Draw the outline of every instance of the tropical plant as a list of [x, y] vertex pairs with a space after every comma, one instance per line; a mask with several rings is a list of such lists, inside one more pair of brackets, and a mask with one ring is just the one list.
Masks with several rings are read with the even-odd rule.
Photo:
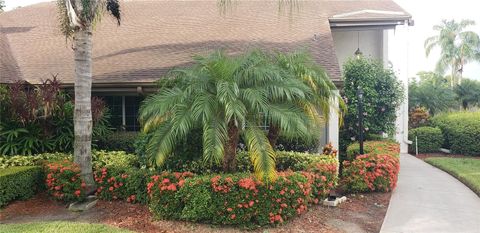
[[[313, 95], [309, 95], [308, 98], [298, 102], [297, 104], [299, 108], [304, 110], [306, 114], [310, 117], [316, 127], [321, 127], [329, 117], [330, 107], [337, 108], [338, 111], [346, 112], [346, 108], [340, 95], [335, 92], [337, 90], [334, 84], [330, 79], [324, 69], [313, 60], [309, 53], [301, 51], [302, 52], [284, 53], [277, 53], [275, 59], [278, 66], [286, 73], [301, 81], [310, 88]], [[275, 148], [277, 139], [280, 134], [286, 138], [298, 135], [296, 132], [280, 132], [279, 127], [272, 122], [269, 127], [268, 136], [271, 145]], [[318, 134], [313, 133], [305, 135], [314, 137], [309, 140], [318, 140]], [[339, 108], [334, 105], [336, 98], [341, 107]], [[313, 132], [318, 132], [319, 129], [309, 129]], [[342, 118], [342, 114], [339, 114]], [[305, 140], [305, 137], [301, 139]]]
[[424, 107], [428, 109], [429, 113], [433, 115], [440, 112], [450, 109], [458, 108], [458, 103], [455, 99], [455, 93], [449, 85], [449, 81], [443, 76], [437, 73], [433, 72], [418, 72], [418, 80], [414, 79], [409, 82], [409, 106], [414, 107]]
[[95, 190], [95, 183], [93, 177], [91, 158], [92, 122], [91, 99], [92, 73], [92, 31], [94, 24], [98, 22], [103, 14], [107, 12], [117, 19], [118, 24], [120, 25], [120, 6], [118, 0], [57, 0], [60, 26], [62, 33], [68, 38], [72, 38], [73, 42], [75, 61], [75, 100], [74, 129], [75, 133], [74, 154], [75, 162], [79, 164], [81, 169], [82, 179], [86, 182], [87, 188], [87, 194]]
[[463, 109], [465, 110], [472, 106], [479, 105], [480, 103], [480, 82], [474, 80], [466, 79], [459, 84], [455, 86], [453, 90], [456, 94], [456, 98], [460, 103]]
[[439, 73], [444, 74], [447, 69], [451, 70], [450, 83], [451, 87], [461, 83], [464, 65], [472, 61], [480, 59], [479, 47], [480, 43], [480, 38], [474, 31], [466, 31], [467, 27], [475, 25], [475, 22], [471, 20], [461, 20], [459, 23], [454, 20], [444, 20], [439, 24], [434, 26], [433, 29], [439, 34], [427, 38], [424, 44], [427, 57], [433, 48], [440, 47], [441, 50], [439, 59], [436, 66], [436, 71]]
[[0, 0], [0, 13], [3, 12], [5, 7], [6, 7], [5, 2], [4, 0]]
[[204, 160], [213, 163], [219, 163], [223, 160], [224, 171], [229, 172], [235, 169], [237, 146], [242, 135], [253, 164], [257, 177], [268, 180], [272, 180], [276, 178], [275, 165], [275, 153], [265, 134], [260, 128], [265, 120], [269, 123], [275, 123], [283, 132], [296, 133], [303, 136], [312, 128], [314, 123], [304, 110], [298, 107], [298, 102], [305, 101], [311, 94], [311, 89], [302, 82], [282, 72], [263, 52], [255, 51], [238, 57], [230, 57], [219, 51], [207, 57], [196, 57], [194, 66], [186, 69], [173, 71], [170, 78], [176, 85], [164, 85], [157, 94], [151, 96], [146, 99], [140, 110], [140, 119], [143, 125], [144, 132], [154, 132], [147, 145], [147, 154], [156, 160], [157, 165], [162, 165], [172, 153], [178, 141], [185, 138], [194, 127], [199, 126], [203, 127], [203, 152]]

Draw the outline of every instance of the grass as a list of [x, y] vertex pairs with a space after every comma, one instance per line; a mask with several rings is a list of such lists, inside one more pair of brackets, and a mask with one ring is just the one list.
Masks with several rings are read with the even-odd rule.
[[118, 233], [123, 233], [132, 232], [127, 230], [108, 226], [100, 224], [81, 223], [73, 222], [61, 222], [58, 221], [54, 222], [42, 222], [19, 224], [0, 224], [0, 232], [19, 233], [68, 233], [72, 232], [93, 233], [105, 233], [109, 232]]
[[433, 157], [425, 159], [426, 162], [447, 172], [458, 179], [470, 188], [476, 193], [480, 196], [480, 159], [468, 158], [458, 158], [436, 157]]

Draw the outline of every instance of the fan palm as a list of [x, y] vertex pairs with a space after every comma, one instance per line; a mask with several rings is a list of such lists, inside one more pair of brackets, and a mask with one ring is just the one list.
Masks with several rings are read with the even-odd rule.
[[118, 24], [120, 24], [120, 12], [118, 0], [57, 0], [57, 5], [59, 13], [59, 20], [62, 33], [68, 38], [72, 38], [74, 47], [75, 71], [75, 96], [74, 129], [75, 136], [74, 145], [74, 162], [79, 164], [81, 171], [81, 175], [87, 186], [87, 192], [95, 190], [95, 183], [93, 177], [91, 159], [92, 118], [91, 105], [92, 65], [92, 29], [95, 23], [99, 21], [103, 13], [108, 12], [117, 19]]
[[216, 52], [207, 57], [195, 57], [196, 65], [187, 69], [172, 71], [170, 79], [175, 81], [175, 85], [159, 89], [158, 93], [151, 96], [146, 99], [140, 110], [140, 118], [145, 132], [153, 134], [147, 145], [147, 154], [155, 158], [157, 165], [161, 165], [172, 153], [176, 143], [184, 139], [192, 128], [200, 125], [203, 129], [203, 154], [204, 160], [213, 163], [219, 163], [223, 161], [223, 168], [225, 172], [235, 171], [236, 150], [240, 137], [244, 139], [256, 174], [260, 179], [271, 180], [276, 178], [275, 165], [275, 153], [264, 132], [259, 128], [265, 118], [270, 119], [283, 131], [301, 134], [307, 134], [310, 127], [314, 123], [295, 102], [305, 100], [307, 96], [312, 95], [310, 88], [294, 77], [286, 75], [264, 54], [257, 50], [246, 55], [235, 57], [228, 57], [222, 52]]
[[473, 60], [479, 60], [479, 50], [480, 40], [478, 35], [472, 31], [465, 31], [466, 28], [475, 24], [475, 22], [471, 20], [461, 20], [459, 23], [454, 20], [443, 20], [440, 25], [436, 25], [432, 28], [439, 33], [434, 36], [427, 38], [424, 44], [427, 57], [433, 48], [438, 47], [441, 49], [440, 58], [437, 63], [436, 67], [436, 71], [443, 75], [448, 68], [451, 72], [451, 79], [450, 83], [452, 87], [457, 83], [461, 82], [462, 75], [465, 64]]
[[[288, 137], [302, 136], [306, 137], [318, 135], [314, 132], [321, 129], [322, 123], [329, 119], [330, 107], [338, 108], [339, 113], [347, 111], [341, 96], [335, 93], [336, 88], [334, 84], [329, 78], [324, 69], [315, 62], [307, 52], [301, 51], [290, 53], [277, 53], [274, 58], [276, 65], [286, 73], [297, 79], [310, 88], [311, 95], [307, 95], [305, 99], [297, 100], [298, 107], [302, 109], [309, 118], [310, 120], [314, 122], [313, 126], [310, 130], [308, 135], [297, 135], [299, 133], [280, 131], [278, 126], [272, 120], [269, 128], [268, 137], [271, 144], [274, 147], [280, 133]], [[333, 104], [337, 98], [339, 104], [339, 108]], [[342, 114], [339, 114], [341, 118], [339, 119], [342, 121]], [[313, 138], [315, 141], [317, 138]]]

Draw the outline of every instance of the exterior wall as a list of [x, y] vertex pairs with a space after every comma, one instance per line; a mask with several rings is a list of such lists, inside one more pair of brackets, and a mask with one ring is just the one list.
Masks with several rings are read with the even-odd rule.
[[358, 47], [363, 54], [363, 55], [369, 57], [377, 59], [383, 60], [384, 54], [384, 35], [384, 30], [371, 30], [353, 31], [349, 31], [337, 29], [338, 30], [332, 29], [332, 34], [334, 42], [335, 49], [340, 67], [343, 69], [343, 63], [353, 56]]

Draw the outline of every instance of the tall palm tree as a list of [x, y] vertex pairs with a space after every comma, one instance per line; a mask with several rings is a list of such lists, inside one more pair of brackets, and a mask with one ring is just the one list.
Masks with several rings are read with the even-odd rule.
[[264, 132], [259, 128], [265, 117], [275, 122], [283, 131], [307, 134], [310, 127], [313, 123], [295, 103], [304, 99], [311, 94], [309, 88], [297, 79], [287, 75], [282, 74], [281, 70], [263, 53], [256, 51], [243, 56], [235, 57], [228, 57], [222, 52], [216, 52], [207, 57], [195, 57], [196, 65], [190, 68], [173, 71], [171, 75], [176, 84], [170, 87], [160, 89], [158, 93], [151, 96], [146, 99], [140, 110], [140, 119], [143, 125], [144, 132], [154, 134], [147, 144], [147, 154], [155, 157], [157, 165], [162, 165], [167, 158], [172, 153], [176, 143], [185, 137], [193, 127], [199, 126], [203, 127], [203, 154], [205, 161], [219, 163], [223, 161], [223, 167], [225, 172], [235, 171], [236, 151], [239, 140], [242, 135], [247, 146], [257, 177], [266, 180], [272, 180], [276, 178], [275, 165], [275, 153]]
[[475, 25], [475, 22], [471, 20], [461, 20], [459, 23], [454, 20], [442, 20], [442, 23], [433, 27], [434, 31], [439, 31], [437, 35], [427, 38], [424, 44], [427, 57], [428, 57], [432, 49], [436, 47], [440, 47], [441, 51], [439, 59], [436, 66], [436, 71], [443, 75], [448, 68], [451, 72], [451, 79], [450, 83], [451, 87], [461, 82], [464, 65], [471, 61], [480, 59], [480, 54], [479, 50], [480, 42], [479, 36], [473, 31], [466, 31], [465, 29], [470, 26]]
[[[306, 96], [307, 98], [297, 101], [298, 107], [304, 110], [305, 114], [309, 117], [311, 121], [315, 122], [314, 128], [310, 129], [311, 134], [307, 135], [298, 135], [298, 133], [292, 132], [280, 132], [279, 127], [272, 122], [269, 128], [268, 137], [271, 144], [274, 148], [278, 137], [281, 133], [288, 137], [291, 136], [315, 136], [314, 131], [321, 130], [321, 126], [329, 117], [330, 107], [335, 107], [339, 113], [345, 112], [346, 108], [343, 100], [339, 94], [335, 94], [336, 87], [330, 79], [324, 69], [315, 62], [310, 55], [310, 54], [304, 51], [298, 51], [290, 53], [276, 53], [274, 59], [277, 66], [289, 75], [290, 75], [302, 82], [311, 89], [312, 95]], [[337, 98], [339, 105], [339, 107], [332, 105]], [[342, 114], [339, 114], [341, 123], [342, 120]]]
[[75, 136], [74, 145], [74, 162], [80, 165], [82, 178], [85, 182], [87, 186], [87, 192], [95, 191], [95, 183], [93, 178], [91, 158], [92, 123], [91, 100], [92, 72], [92, 31], [93, 25], [99, 21], [103, 13], [108, 12], [117, 19], [118, 24], [120, 25], [120, 12], [118, 0], [57, 0], [57, 5], [59, 13], [59, 20], [62, 33], [68, 38], [73, 38], [75, 69], [75, 79], [74, 84], [75, 100], [74, 123], [74, 132]]

